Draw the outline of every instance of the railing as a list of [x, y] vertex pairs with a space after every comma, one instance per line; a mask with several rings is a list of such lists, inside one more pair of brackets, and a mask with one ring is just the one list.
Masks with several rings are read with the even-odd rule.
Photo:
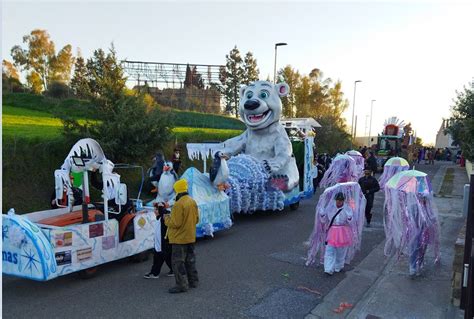
[[466, 226], [466, 230], [463, 265], [464, 263], [464, 270], [463, 274], [460, 306], [465, 312], [464, 319], [472, 319], [474, 316], [474, 252], [472, 248], [474, 239], [474, 174], [471, 175], [470, 184], [469, 199]]

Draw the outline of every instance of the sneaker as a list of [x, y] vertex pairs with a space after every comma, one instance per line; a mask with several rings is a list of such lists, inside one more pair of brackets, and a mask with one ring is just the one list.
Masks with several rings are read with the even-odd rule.
[[166, 276], [170, 277], [174, 277], [174, 273], [171, 269], [167, 274]]
[[145, 274], [144, 277], [146, 279], [158, 279], [159, 277], [159, 275], [154, 275], [154, 274], [150, 272], [150, 273]]
[[187, 291], [187, 289], [183, 288], [181, 288], [176, 286], [174, 287], [169, 289], [168, 292], [171, 293], [182, 293]]
[[325, 272], [326, 275], [332, 276], [333, 274], [333, 272]]

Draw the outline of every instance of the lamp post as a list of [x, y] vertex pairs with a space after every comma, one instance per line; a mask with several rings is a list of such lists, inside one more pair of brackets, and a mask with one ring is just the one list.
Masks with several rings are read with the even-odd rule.
[[274, 83], [276, 83], [276, 73], [277, 57], [277, 50], [278, 46], [285, 46], [288, 44], [286, 43], [276, 43], [275, 46], [275, 54], [274, 71]]
[[369, 128], [368, 145], [369, 149], [371, 145], [370, 146], [371, 132], [372, 119], [373, 109], [373, 102], [377, 101], [375, 100], [371, 100], [371, 105], [370, 122]]
[[355, 107], [356, 89], [357, 83], [362, 82], [361, 80], [356, 80], [354, 83], [354, 91], [353, 108], [352, 116], [351, 133], [351, 150], [353, 147], [353, 141], [355, 133], [354, 126]]

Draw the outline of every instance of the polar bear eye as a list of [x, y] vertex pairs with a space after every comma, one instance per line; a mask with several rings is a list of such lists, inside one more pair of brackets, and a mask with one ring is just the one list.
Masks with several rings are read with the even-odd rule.
[[260, 97], [260, 98], [264, 99], [268, 98], [270, 94], [269, 91], [265, 90], [262, 90], [259, 95]]
[[249, 100], [251, 97], [252, 99], [253, 93], [252, 91], [248, 91], [246, 95], [246, 96]]

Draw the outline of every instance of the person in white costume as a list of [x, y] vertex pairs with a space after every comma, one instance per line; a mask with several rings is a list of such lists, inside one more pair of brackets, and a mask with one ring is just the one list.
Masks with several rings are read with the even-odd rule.
[[335, 272], [339, 272], [344, 268], [345, 260], [348, 248], [352, 243], [352, 236], [351, 229], [349, 225], [352, 221], [353, 215], [352, 210], [344, 204], [345, 198], [343, 193], [340, 192], [335, 195], [336, 207], [332, 206], [330, 210], [326, 211], [321, 211], [320, 216], [324, 223], [329, 225], [327, 230], [326, 245], [324, 257], [324, 272], [329, 275], [331, 275]]

